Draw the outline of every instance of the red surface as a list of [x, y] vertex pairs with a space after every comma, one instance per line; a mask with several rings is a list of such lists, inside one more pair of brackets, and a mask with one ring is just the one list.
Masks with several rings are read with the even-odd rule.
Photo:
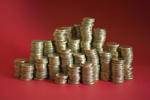
[[[150, 9], [149, 2], [145, 0], [138, 1], [130, 0], [120, 0], [116, 1], [112, 0], [107, 0], [103, 1], [99, 0], [96, 1], [92, 0], [80, 1], [76, 0], [74, 1], [70, 0], [66, 1], [36, 0], [0, 0], [0, 51], [1, 55], [0, 60], [0, 100], [60, 100], [109, 100], [150, 100], [150, 69], [149, 62], [150, 53], [149, 55], [150, 47], [149, 49], [150, 25], [150, 12], [149, 14]], [[99, 81], [94, 85], [89, 85], [91, 86], [80, 84], [82, 85], [57, 85], [47, 80], [45, 81], [35, 81], [25, 82], [17, 79], [13, 77], [14, 72], [13, 63], [14, 59], [20, 57], [28, 57], [30, 53], [30, 44], [31, 40], [38, 39], [51, 39], [54, 37], [52, 35], [55, 28], [60, 26], [78, 24], [81, 22], [82, 18], [87, 16], [96, 18], [95, 27], [103, 27], [107, 29], [107, 41], [115, 41], [121, 44], [127, 44], [133, 46], [134, 52], [134, 63], [133, 61], [135, 79], [127, 81], [122, 84], [116, 84], [109, 82]]]

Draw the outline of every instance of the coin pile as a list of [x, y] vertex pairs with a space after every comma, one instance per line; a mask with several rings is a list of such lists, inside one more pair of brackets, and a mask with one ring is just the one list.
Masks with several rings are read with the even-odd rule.
[[81, 66], [80, 65], [85, 63], [86, 62], [86, 58], [84, 54], [80, 53], [75, 53], [73, 54], [74, 60], [75, 65]]
[[124, 66], [125, 70], [125, 79], [129, 80], [132, 79], [133, 79], [133, 74], [132, 70], [133, 70], [132, 64], [133, 58], [133, 54], [132, 47], [130, 46], [121, 46], [119, 47], [120, 49], [121, 56], [125, 61], [124, 65], [125, 64]]
[[20, 78], [21, 66], [21, 64], [23, 64], [27, 62], [28, 61], [24, 58], [17, 58], [17, 60], [16, 58], [14, 62], [15, 72], [15, 77]]
[[43, 41], [41, 40], [33, 40], [31, 43], [31, 54], [29, 58], [29, 62], [32, 64], [36, 63], [35, 62], [35, 58], [38, 58], [39, 56], [39, 58], [43, 56]]
[[21, 75], [20, 79], [23, 80], [27, 81], [32, 80], [33, 76], [34, 69], [34, 65], [29, 63], [23, 63], [25, 64], [21, 64], [21, 71], [20, 75]]
[[56, 74], [54, 82], [57, 84], [66, 84], [67, 82], [68, 75], [67, 77], [67, 75], [62, 73], [57, 73], [59, 74]]
[[118, 59], [119, 53], [118, 55], [118, 50], [119, 44], [115, 42], [109, 42], [111, 43], [107, 43], [107, 47], [109, 52], [111, 53], [112, 57], [112, 59]]
[[60, 56], [59, 58], [58, 54], [50, 54], [48, 55], [49, 61], [48, 67], [49, 69], [49, 76], [50, 80], [54, 80], [56, 75], [56, 74], [60, 72]]
[[94, 68], [94, 76], [95, 80], [99, 80], [99, 73], [100, 75], [99, 70], [100, 72], [99, 58], [97, 53], [95, 49], [91, 49], [89, 50], [85, 50], [85, 54], [87, 58], [87, 62], [92, 63]]
[[35, 80], [43, 80], [47, 78], [47, 65], [48, 61], [46, 57], [42, 57], [40, 58], [36, 58], [35, 61], [35, 66], [36, 70], [35, 75]]
[[71, 49], [65, 49], [67, 50], [62, 50], [60, 55], [61, 57], [62, 64], [61, 62], [61, 64], [62, 72], [66, 74], [67, 72], [67, 67], [73, 65], [73, 57], [71, 51]]
[[73, 65], [75, 66], [69, 66], [68, 69], [68, 77], [69, 75], [68, 83], [71, 84], [79, 84], [80, 82], [80, 68], [81, 67], [77, 66]]
[[70, 39], [68, 42], [68, 48], [71, 49], [72, 53], [78, 53], [80, 50], [80, 40], [76, 39]]
[[124, 81], [124, 60], [120, 59], [113, 59], [112, 62], [112, 82], [117, 83], [123, 83]]
[[82, 21], [80, 29], [81, 33], [81, 44], [82, 52], [84, 52], [84, 50], [87, 50], [91, 49], [92, 35], [92, 28], [94, 24], [95, 20], [94, 18], [83, 18], [83, 21]]
[[48, 54], [53, 54], [54, 53], [54, 49], [53, 42], [50, 40], [45, 40], [44, 43], [44, 56], [48, 56]]
[[111, 71], [111, 67], [110, 69], [111, 65], [110, 67], [111, 61], [111, 53], [106, 51], [103, 51], [105, 52], [101, 53], [100, 57], [101, 55], [101, 71], [100, 75], [101, 73], [100, 77], [101, 75], [101, 80], [108, 81], [110, 81]]
[[95, 83], [94, 74], [94, 66], [93, 68], [92, 63], [84, 63], [86, 64], [82, 64], [82, 83], [85, 84], [94, 84]]
[[80, 33], [81, 35], [80, 30], [80, 26], [81, 25], [75, 24], [72, 29], [72, 38], [75, 39], [80, 39], [81, 37], [81, 36]]
[[92, 44], [93, 48], [94, 48], [98, 51], [96, 52], [102, 53], [103, 51], [104, 43], [106, 39], [106, 30], [105, 29], [95, 28], [94, 31], [93, 40]]

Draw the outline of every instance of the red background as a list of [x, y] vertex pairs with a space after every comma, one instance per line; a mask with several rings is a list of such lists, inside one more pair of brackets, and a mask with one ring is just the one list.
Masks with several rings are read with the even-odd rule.
[[[150, 25], [150, 3], [145, 0], [137, 1], [139, 0], [104, 0], [106, 1], [96, 0], [98, 1], [92, 0], [81, 1], [75, 0], [61, 0], [53, 0], [55, 1], [47, 0], [0, 0], [0, 55], [1, 53], [0, 62], [0, 100], [52, 100], [56, 99], [67, 100], [109, 100], [107, 99], [116, 100], [150, 100], [150, 69], [149, 62], [150, 53], [149, 55], [150, 47], [149, 49]], [[28, 58], [30, 51], [30, 44], [31, 40], [40, 39], [53, 39], [53, 32], [56, 27], [65, 26], [76, 24], [80, 24], [83, 17], [88, 17], [86, 16], [96, 18], [95, 27], [99, 27], [106, 28], [107, 32], [107, 41], [115, 41], [123, 45], [125, 44], [133, 46], [134, 54], [134, 60], [133, 64], [134, 68], [134, 74], [135, 78], [132, 80], [126, 81], [122, 84], [116, 84], [109, 82], [99, 81], [94, 85], [89, 85], [91, 86], [80, 84], [82, 85], [57, 85], [47, 80], [45, 81], [35, 81], [25, 82], [17, 79], [13, 77], [14, 72], [13, 63], [14, 59], [19, 57], [24, 57]]]

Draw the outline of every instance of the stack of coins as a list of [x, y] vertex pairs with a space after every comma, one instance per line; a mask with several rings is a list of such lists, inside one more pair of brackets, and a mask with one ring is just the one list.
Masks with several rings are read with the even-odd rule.
[[67, 72], [67, 67], [73, 65], [73, 57], [70, 49], [65, 49], [67, 50], [62, 50], [61, 55], [60, 53], [61, 57], [61, 59], [62, 65], [61, 63], [62, 72], [66, 74]]
[[50, 80], [54, 80], [56, 75], [56, 74], [60, 72], [60, 57], [56, 54], [50, 54], [48, 55], [49, 61], [49, 66], [48, 64], [49, 70], [49, 76]]
[[95, 80], [99, 80], [99, 76], [100, 72], [99, 74], [100, 71], [99, 58], [97, 53], [95, 49], [90, 49], [92, 50], [85, 50], [85, 54], [87, 58], [87, 62], [92, 63], [94, 68], [94, 78]]
[[48, 54], [53, 54], [54, 52], [54, 48], [53, 44], [51, 40], [45, 40], [44, 43], [44, 56], [48, 56]]
[[69, 26], [65, 27], [61, 27], [66, 30], [66, 34], [67, 40], [68, 42], [71, 38], [72, 40], [72, 26]]
[[81, 64], [84, 64], [86, 62], [86, 58], [84, 54], [80, 53], [75, 53], [73, 54], [74, 58], [74, 61], [75, 65], [81, 66]]
[[29, 63], [34, 64], [35, 62], [35, 58], [38, 58], [39, 56], [39, 58], [43, 56], [43, 41], [41, 40], [33, 40], [31, 43], [31, 54], [29, 58]]
[[124, 65], [125, 63], [124, 68], [125, 66], [125, 79], [129, 80], [132, 79], [133, 79], [133, 74], [132, 70], [133, 70], [132, 64], [133, 58], [133, 54], [132, 47], [130, 46], [121, 46], [119, 47], [120, 49], [121, 56], [125, 61]]
[[74, 39], [70, 39], [68, 42], [68, 48], [72, 50], [70, 51], [73, 53], [78, 53], [80, 50], [80, 40]]
[[110, 80], [111, 72], [110, 63], [111, 65], [110, 61], [111, 63], [111, 53], [106, 51], [102, 52], [104, 53], [101, 53], [100, 57], [101, 55], [101, 70], [100, 77], [101, 75], [101, 80], [108, 81]]
[[112, 57], [112, 59], [118, 59], [119, 53], [118, 55], [118, 50], [119, 44], [115, 42], [109, 42], [111, 43], [107, 43], [107, 47], [109, 52], [111, 53]]
[[83, 18], [83, 21], [82, 21], [80, 29], [81, 33], [81, 47], [84, 53], [84, 50], [89, 50], [91, 48], [92, 36], [92, 28], [94, 24], [95, 20], [94, 18]]
[[67, 32], [69, 31], [64, 28], [59, 28], [55, 30], [54, 35], [54, 43], [56, 48], [56, 52], [59, 53], [61, 53], [61, 50], [65, 50], [67, 47], [66, 43], [67, 45]]
[[55, 77], [54, 82], [57, 84], [66, 84], [67, 82], [67, 78], [69, 77], [65, 74], [61, 73], [57, 73]]
[[23, 63], [25, 64], [21, 64], [21, 74], [19, 75], [21, 75], [20, 79], [23, 80], [27, 81], [32, 80], [33, 76], [34, 69], [34, 65], [29, 63]]
[[81, 37], [80, 33], [81, 35], [80, 30], [80, 25], [75, 24], [72, 29], [72, 38], [75, 39], [80, 39]]
[[15, 75], [14, 76], [18, 78], [20, 78], [21, 68], [21, 64], [23, 64], [27, 62], [28, 61], [24, 58], [17, 58], [16, 60], [15, 58], [14, 65], [15, 71]]
[[43, 80], [47, 78], [47, 65], [48, 61], [46, 57], [42, 57], [40, 58], [36, 58], [35, 61], [36, 62], [35, 65], [36, 71], [35, 76], [35, 80]]
[[94, 66], [93, 68], [92, 63], [84, 63], [86, 64], [82, 64], [82, 83], [85, 84], [94, 84], [95, 83], [94, 74]]
[[98, 51], [96, 52], [102, 53], [103, 51], [104, 41], [105, 43], [106, 37], [106, 30], [104, 29], [97, 28], [93, 30], [95, 31], [94, 32], [93, 39], [94, 37], [92, 45], [93, 47], [94, 48]]
[[112, 82], [117, 83], [123, 83], [124, 81], [124, 60], [120, 59], [113, 59], [112, 62]]
[[69, 78], [68, 83], [71, 84], [79, 84], [80, 82], [80, 67], [78, 66], [69, 66], [68, 69], [68, 74]]

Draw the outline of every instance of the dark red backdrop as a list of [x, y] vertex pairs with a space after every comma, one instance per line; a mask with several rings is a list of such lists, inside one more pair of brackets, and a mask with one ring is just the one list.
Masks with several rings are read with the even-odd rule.
[[[75, 0], [62, 1], [56, 0], [53, 1], [49, 0], [0, 0], [0, 55], [1, 53], [0, 62], [0, 100], [52, 100], [56, 99], [67, 100], [126, 100], [146, 100], [150, 99], [150, 77], [149, 79], [150, 73], [149, 59], [150, 55], [149, 53], [150, 49], [149, 47], [150, 27], [150, 15], [149, 13], [150, 9], [148, 0], [140, 0], [142, 1], [134, 0], [117, 0], [119, 1], [111, 0], [103, 0], [105, 1], [97, 0], [98, 1], [92, 0], [81, 1]], [[13, 63], [14, 59], [18, 57], [28, 57], [30, 53], [30, 44], [31, 40], [40, 39], [53, 39], [53, 32], [56, 27], [62, 26], [66, 26], [76, 24], [80, 24], [82, 18], [87, 16], [96, 18], [95, 27], [103, 27], [107, 29], [107, 41], [115, 41], [121, 44], [127, 44], [133, 46], [134, 52], [134, 73], [135, 79], [127, 81], [123, 84], [116, 84], [109, 82], [99, 81], [94, 85], [89, 86], [85, 85], [57, 85], [51, 82], [47, 81], [35, 81], [25, 82], [17, 79], [13, 77], [14, 72]]]

